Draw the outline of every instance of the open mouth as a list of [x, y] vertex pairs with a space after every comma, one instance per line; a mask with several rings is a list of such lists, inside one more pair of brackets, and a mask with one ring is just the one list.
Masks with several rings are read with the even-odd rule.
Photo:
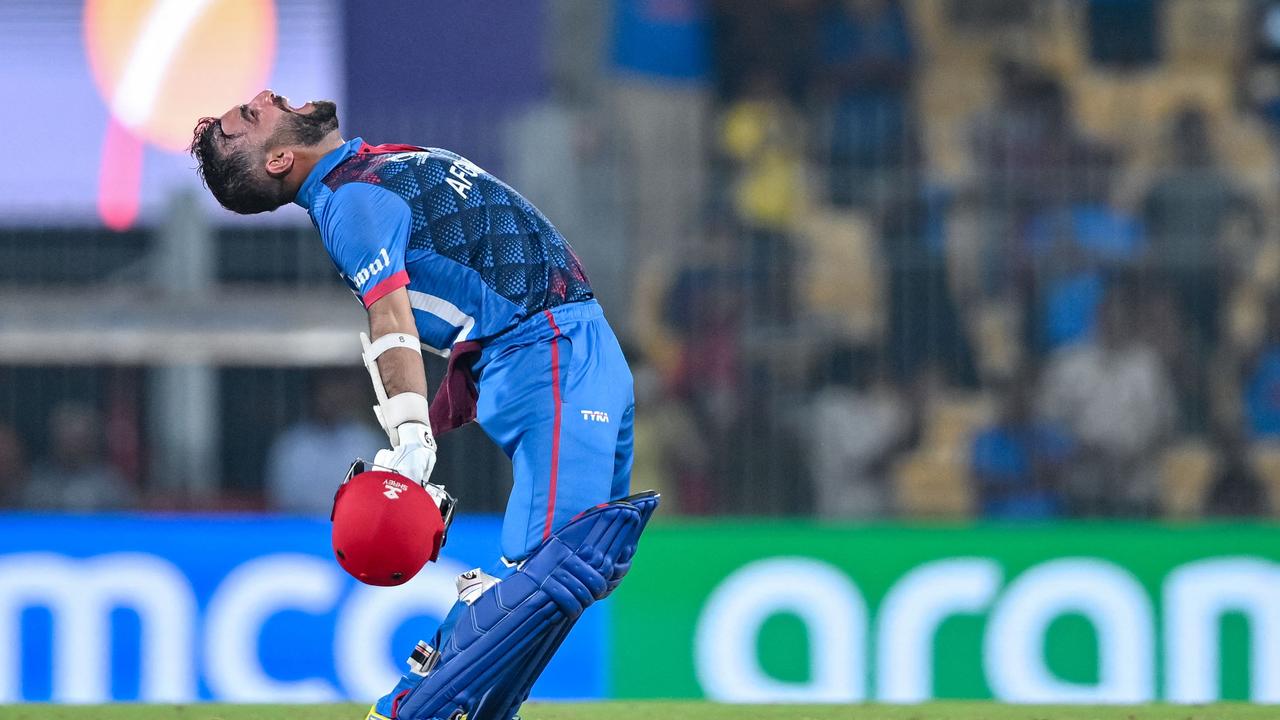
[[283, 111], [294, 113], [298, 113], [304, 109], [310, 103], [304, 103], [303, 105], [295, 107], [291, 105], [288, 98], [273, 93], [271, 103]]

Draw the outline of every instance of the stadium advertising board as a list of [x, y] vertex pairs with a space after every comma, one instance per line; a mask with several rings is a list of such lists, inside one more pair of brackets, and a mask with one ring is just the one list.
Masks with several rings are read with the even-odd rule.
[[1184, 703], [1245, 698], [1268, 703], [1280, 702], [1280, 535], [1274, 527], [1075, 524], [1027, 527], [917, 528], [895, 527], [838, 528], [799, 524], [758, 523], [651, 528], [644, 540], [637, 565], [613, 604], [614, 695], [621, 697], [700, 697], [739, 702], [859, 701], [915, 702], [933, 698], [991, 698], [1019, 702], [1139, 703], [1157, 699]]
[[[802, 523], [711, 522], [703, 524], [658, 524], [646, 532], [635, 567], [615, 597], [587, 612], [534, 691], [540, 698], [681, 697], [741, 701], [918, 701], [930, 698], [992, 698], [1028, 702], [1200, 702], [1217, 698], [1280, 702], [1280, 536], [1273, 527], [1080, 524], [1025, 527], [836, 527]], [[402, 588], [371, 588], [354, 583], [329, 556], [328, 525], [322, 519], [0, 516], [0, 704], [17, 701], [368, 701], [391, 687], [406, 648], [429, 632], [455, 598], [454, 576], [497, 555], [498, 519], [466, 517], [456, 522], [442, 560]]]
[[[388, 691], [404, 668], [403, 661], [416, 640], [427, 637], [456, 598], [455, 576], [475, 566], [488, 567], [497, 555], [498, 520], [491, 518], [465, 518], [455, 522], [442, 558], [401, 588], [374, 588], [354, 582], [330, 556], [327, 521], [306, 519], [241, 518], [237, 519], [0, 516], [0, 702], [39, 701], [94, 703], [116, 700], [182, 702], [200, 699], [239, 702], [324, 702], [345, 699], [369, 701]], [[598, 698], [604, 694], [608, 603], [588, 612], [533, 690], [541, 698]]]

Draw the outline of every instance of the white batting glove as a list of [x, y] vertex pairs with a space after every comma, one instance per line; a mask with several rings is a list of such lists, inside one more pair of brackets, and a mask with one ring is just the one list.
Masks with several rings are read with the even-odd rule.
[[398, 441], [392, 449], [379, 450], [374, 459], [374, 465], [394, 471], [418, 483], [428, 490], [438, 506], [442, 500], [431, 491], [435, 486], [428, 482], [436, 462], [436, 444], [429, 426], [421, 423], [409, 422], [397, 426]]

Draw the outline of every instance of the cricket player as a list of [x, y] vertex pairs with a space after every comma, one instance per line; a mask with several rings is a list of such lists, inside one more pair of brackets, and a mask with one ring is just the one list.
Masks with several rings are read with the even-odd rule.
[[[245, 103], [197, 122], [191, 149], [204, 183], [224, 208], [243, 215], [271, 211], [291, 202], [307, 210], [338, 272], [368, 312], [368, 334], [360, 337], [378, 401], [375, 413], [388, 434], [389, 447], [375, 455], [373, 466], [426, 487], [437, 506], [450, 500], [441, 488], [428, 482], [437, 459], [434, 435], [475, 419], [512, 460], [514, 481], [501, 532], [502, 557], [489, 572], [472, 571], [459, 579], [460, 599], [429, 645], [419, 643], [410, 661], [411, 673], [369, 715], [420, 720], [461, 717], [509, 720], [583, 608], [613, 590], [628, 568], [638, 537], [658, 501], [651, 493], [628, 498], [632, 455], [634, 402], [631, 373], [576, 254], [550, 221], [519, 193], [465, 158], [446, 150], [405, 145], [373, 145], [340, 137], [336, 104], [319, 100], [296, 106], [267, 89]], [[447, 377], [429, 404], [421, 350], [449, 358]]]

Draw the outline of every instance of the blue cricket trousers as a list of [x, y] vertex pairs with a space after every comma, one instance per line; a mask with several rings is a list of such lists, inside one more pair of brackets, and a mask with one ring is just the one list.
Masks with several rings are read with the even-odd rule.
[[633, 456], [634, 395], [632, 377], [619, 343], [597, 302], [593, 300], [565, 305], [538, 313], [486, 346], [473, 369], [478, 377], [477, 422], [513, 461], [513, 484], [502, 527], [501, 549], [505, 559], [518, 562], [550, 535], [583, 510], [628, 496]]

